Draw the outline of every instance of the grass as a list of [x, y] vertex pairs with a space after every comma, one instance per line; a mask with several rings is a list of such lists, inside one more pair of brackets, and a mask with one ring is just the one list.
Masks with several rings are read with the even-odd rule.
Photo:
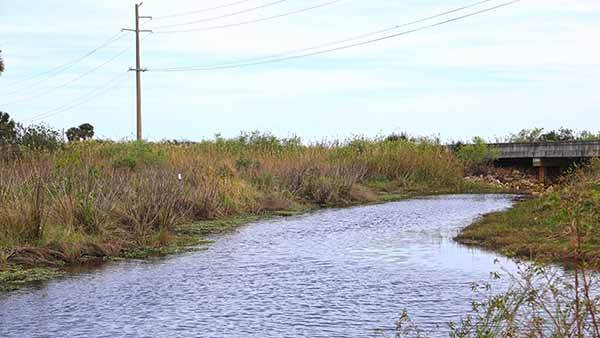
[[[587, 166], [574, 170], [567, 178], [563, 185], [538, 197], [524, 200], [508, 211], [490, 214], [464, 230], [456, 239], [461, 243], [480, 246], [499, 251], [509, 256], [526, 258], [535, 262], [522, 263], [517, 259], [517, 272], [502, 271], [491, 273], [492, 280], [508, 279], [508, 290], [499, 292], [494, 291], [494, 282], [471, 285], [474, 292], [471, 312], [456, 323], [449, 323], [449, 337], [473, 338], [502, 337], [562, 337], [567, 338], [600, 337], [600, 298], [596, 293], [600, 263], [600, 160], [594, 159]], [[425, 337], [405, 312], [397, 323], [395, 337]], [[568, 266], [567, 270], [547, 265], [548, 262], [557, 262]]]
[[229, 140], [219, 138], [197, 144], [86, 142], [69, 144], [52, 153], [22, 151], [17, 158], [0, 162], [0, 272], [46, 267], [52, 269], [115, 257], [144, 257], [180, 252], [201, 243], [207, 234], [226, 230], [257, 217], [293, 214], [322, 207], [339, 207], [395, 200], [419, 194], [476, 192], [491, 191], [489, 187], [465, 182], [463, 165], [446, 147], [427, 139], [409, 140], [359, 139], [323, 144], [303, 145], [296, 139], [278, 139], [267, 134], [251, 133]]
[[[516, 272], [501, 271], [492, 273], [489, 282], [471, 284], [471, 289], [473, 293], [470, 311], [458, 321], [447, 323], [448, 338], [479, 338], [512, 337], [545, 338], [549, 337], [566, 338], [600, 337], [600, 325], [598, 318], [600, 307], [600, 298], [594, 296], [593, 289], [598, 282], [597, 276], [579, 267], [570, 274], [566, 275], [554, 268], [535, 264], [519, 264]], [[411, 318], [408, 312], [404, 311], [399, 318], [392, 335], [385, 332], [378, 332], [372, 337], [391, 338], [424, 338], [428, 337]], [[498, 280], [505, 280], [509, 286], [507, 290], [496, 290], [495, 284]]]
[[[577, 170], [564, 185], [537, 197], [521, 201], [513, 208], [507, 211], [490, 214], [463, 230], [455, 239], [460, 243], [478, 246], [499, 251], [508, 256], [514, 256], [547, 262], [571, 263], [575, 260], [597, 265], [600, 261], [600, 162], [595, 160], [588, 167]], [[577, 256], [573, 257], [573, 226], [577, 226], [580, 238]], [[579, 224], [571, 224], [575, 218]]]

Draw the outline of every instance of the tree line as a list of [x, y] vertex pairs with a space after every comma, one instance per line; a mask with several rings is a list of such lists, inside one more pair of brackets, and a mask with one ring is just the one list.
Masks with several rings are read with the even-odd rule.
[[581, 141], [591, 141], [600, 140], [600, 133], [595, 133], [588, 131], [576, 131], [572, 129], [562, 127], [557, 130], [551, 130], [547, 131], [543, 128], [524, 129], [517, 133], [509, 135], [503, 142], [512, 143], [527, 143], [548, 142]]
[[[55, 149], [64, 139], [58, 131], [42, 125], [32, 126], [25, 127], [15, 122], [7, 113], [0, 111], [0, 146], [15, 145], [23, 145], [37, 150], [44, 149]], [[94, 134], [94, 128], [90, 123], [85, 123], [77, 127], [72, 127], [66, 131], [66, 137], [69, 142], [81, 141], [93, 138]], [[0, 50], [0, 76], [5, 72], [5, 65], [2, 56], [2, 50]]]
[[79, 126], [68, 129], [65, 134], [53, 128], [43, 125], [35, 125], [25, 126], [12, 119], [8, 113], [0, 111], [0, 151], [4, 154], [11, 156], [19, 152], [23, 148], [35, 151], [55, 151], [64, 145], [65, 141], [65, 135], [69, 142], [77, 142], [92, 139], [95, 133], [94, 128], [91, 124], [85, 123]]

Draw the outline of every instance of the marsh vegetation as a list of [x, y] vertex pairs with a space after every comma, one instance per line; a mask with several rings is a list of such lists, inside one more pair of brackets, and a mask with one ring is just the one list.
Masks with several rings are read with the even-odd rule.
[[319, 207], [345, 206], [396, 199], [416, 194], [468, 192], [484, 190], [489, 187], [463, 181], [464, 165], [448, 148], [432, 139], [370, 139], [355, 138], [347, 141], [305, 145], [295, 138], [279, 139], [268, 134], [248, 133], [233, 139], [219, 138], [199, 143], [123, 143], [91, 141], [64, 144], [59, 142], [39, 142], [53, 147], [33, 147], [17, 145], [15, 153], [4, 160], [0, 167], [0, 265], [6, 269], [14, 264], [27, 267], [75, 264], [92, 259], [102, 259], [134, 250], [156, 251], [178, 242], [182, 226], [198, 222], [244, 216], [291, 212]]

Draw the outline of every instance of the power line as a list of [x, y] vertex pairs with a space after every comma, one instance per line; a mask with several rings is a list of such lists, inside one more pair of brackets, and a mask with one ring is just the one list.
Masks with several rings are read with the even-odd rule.
[[37, 122], [60, 114], [89, 102], [121, 84], [120, 80], [127, 76], [128, 72], [126, 73], [122, 73], [106, 82], [104, 85], [80, 97], [71, 103], [63, 105], [59, 107], [34, 116], [29, 119], [25, 121], [25, 124], [29, 124]]
[[[414, 21], [340, 40], [324, 43], [316, 46], [279, 53], [264, 57], [234, 61], [228, 63], [195, 67], [185, 67], [152, 69], [148, 71], [165, 72], [203, 71], [209, 70], [238, 68], [303, 58], [375, 43], [386, 40], [433, 28], [488, 12], [520, 2], [520, 0], [513, 0], [462, 15], [388, 35], [380, 36], [381, 35], [404, 27], [421, 23], [487, 3], [496, 0], [482, 0], [472, 4]], [[127, 73], [121, 74], [99, 87], [69, 103], [43, 113], [32, 116], [26, 123], [31, 123], [46, 119], [85, 104], [119, 85]], [[304, 12], [336, 3], [343, 0], [334, 0], [316, 5], [272, 16], [226, 25], [178, 31], [157, 31], [158, 34], [166, 34], [208, 30], [245, 25], [252, 23], [264, 21]], [[133, 47], [129, 47], [105, 62], [61, 85], [39, 93], [37, 97], [45, 95], [50, 92], [67, 86], [73, 83], [108, 64], [122, 55]], [[44, 73], [50, 75], [54, 71], [61, 72], [73, 66], [69, 62]], [[102, 46], [73, 62], [79, 62], [114, 41], [109, 40]], [[273, 5], [287, 0], [279, 0], [269, 4]], [[120, 33], [111, 39], [118, 40]], [[379, 37], [361, 41], [374, 36]], [[238, 4], [246, 1], [239, 1], [235, 4]], [[337, 46], [332, 48], [322, 49], [332, 46]], [[140, 70], [139, 64], [136, 70]]]
[[[85, 72], [80, 74], [73, 78], [57, 86], [51, 87], [44, 90], [35, 94], [20, 98], [6, 103], [1, 103], [4, 105], [8, 105], [17, 104], [30, 101], [30, 100], [42, 97], [47, 95], [57, 90], [59, 90], [79, 81], [80, 80], [104, 67], [113, 62], [123, 55], [129, 51], [133, 49], [133, 45], [122, 50], [113, 56], [103, 63], [99, 64]], [[148, 38], [150, 34], [141, 39], [142, 41]]]
[[316, 9], [328, 6], [343, 1], [341, 0], [335, 0], [323, 3], [309, 7], [307, 7], [296, 10], [262, 18], [239, 22], [237, 23], [199, 28], [195, 29], [179, 30], [155, 31], [156, 34], [170, 34], [183, 33], [205, 31], [228, 28], [246, 25], [275, 19], [306, 12]]
[[83, 78], [95, 72], [105, 66], [111, 63], [127, 52], [134, 47], [127, 47], [106, 61], [79, 75], [57, 86], [48, 88], [45, 90], [32, 95], [5, 103], [3, 105], [8, 105], [17, 104], [30, 101], [30, 100], [42, 97], [47, 95], [55, 91], [66, 87], [72, 84], [77, 82]]
[[234, 2], [217, 6], [213, 7], [205, 8], [191, 11], [178, 13], [169, 15], [161, 16], [153, 18], [153, 20], [161, 20], [171, 18], [179, 17], [188, 16], [220, 9], [234, 6], [240, 4], [252, 1], [255, 1], [253, 0], [240, 0], [235, 2]]
[[362, 39], [396, 30], [405, 27], [410, 26], [424, 22], [475, 7], [495, 0], [483, 0], [454, 9], [409, 22], [374, 31], [344, 39], [332, 41], [317, 45], [305, 48], [292, 50], [260, 57], [243, 59], [225, 63], [213, 64], [201, 66], [195, 66], [161, 69], [162, 71], [167, 70], [172, 70], [192, 68], [209, 68], [225, 66], [242, 64], [254, 62], [276, 58], [322, 48]]
[[213, 21], [230, 17], [236, 16], [242, 14], [248, 13], [280, 4], [289, 0], [279, 0], [272, 2], [255, 7], [246, 9], [231, 13], [221, 15], [202, 19], [181, 23], [166, 25], [155, 27], [150, 27], [153, 29], [158, 29], [178, 27], [183, 26], [196, 24], [200, 23]]
[[53, 68], [49, 70], [40, 73], [34, 74], [25, 78], [14, 82], [8, 85], [4, 88], [11, 88], [18, 87], [15, 85], [31, 80], [49, 75], [49, 76], [43, 79], [32, 84], [27, 84], [22, 88], [3, 94], [6, 95], [11, 95], [19, 92], [25, 89], [29, 90], [34, 87], [45, 82], [59, 74], [69, 69], [102, 49], [124, 37], [123, 32], [119, 32], [110, 38], [100, 45], [89, 52], [71, 61]]
[[204, 71], [222, 69], [226, 69], [239, 68], [284, 61], [297, 59], [334, 52], [337, 51], [370, 44], [398, 37], [425, 30], [433, 28], [464, 19], [488, 12], [520, 2], [522, 0], [514, 0], [505, 3], [467, 14], [432, 24], [405, 31], [390, 35], [385, 36], [378, 38], [352, 44], [314, 52], [291, 56], [272, 59], [261, 61], [237, 64], [208, 67], [171, 68], [157, 69], [149, 69], [149, 71], [160, 72], [173, 72], [196, 71]]

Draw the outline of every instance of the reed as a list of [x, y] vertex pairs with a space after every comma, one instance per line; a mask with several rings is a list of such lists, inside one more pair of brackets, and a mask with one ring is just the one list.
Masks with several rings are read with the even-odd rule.
[[69, 144], [53, 152], [22, 152], [17, 158], [0, 162], [0, 249], [3, 259], [0, 264], [14, 263], [35, 265], [36, 260], [70, 262], [78, 262], [87, 257], [110, 255], [141, 246], [159, 246], [167, 244], [174, 227], [191, 222], [288, 209], [299, 205], [340, 206], [377, 201], [382, 197], [372, 182], [383, 181], [397, 189], [410, 189], [422, 192], [438, 191], [459, 192], [467, 187], [463, 181], [463, 166], [446, 147], [427, 139], [414, 140], [352, 139], [347, 141], [304, 145], [297, 139], [278, 139], [270, 135], [251, 133], [229, 140], [220, 138], [195, 144], [167, 143], [85, 142]]

